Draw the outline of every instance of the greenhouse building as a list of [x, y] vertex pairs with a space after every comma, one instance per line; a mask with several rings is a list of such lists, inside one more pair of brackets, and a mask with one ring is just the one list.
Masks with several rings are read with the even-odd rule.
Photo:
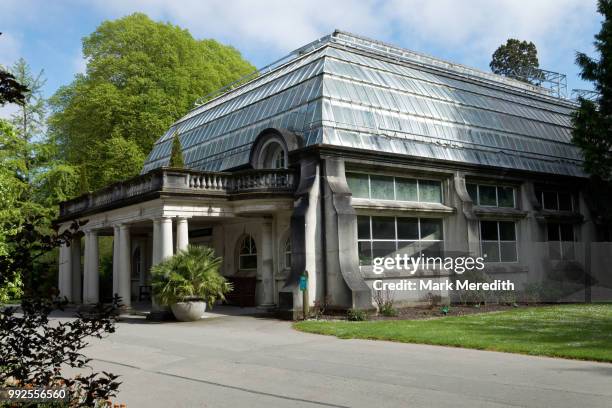
[[[597, 226], [583, 188], [586, 178], [579, 149], [571, 144], [571, 114], [577, 105], [542, 87], [463, 66], [337, 30], [305, 46], [247, 78], [207, 96], [157, 140], [139, 176], [61, 203], [58, 224], [65, 229], [75, 220], [85, 220], [82, 237], [60, 250], [59, 292], [74, 302], [94, 303], [102, 298], [98, 241], [101, 236], [113, 236], [112, 292], [120, 295], [127, 306], [150, 293], [150, 268], [190, 244], [210, 245], [223, 260], [221, 272], [235, 285], [229, 300], [233, 304], [283, 312], [296, 318], [302, 309], [300, 278], [307, 271], [308, 302], [336, 309], [373, 309], [376, 304], [375, 281], [392, 282], [426, 278], [438, 282], [455, 279], [456, 272], [440, 266], [410, 271], [397, 267], [378, 274], [373, 265], [377, 258], [407, 254], [412, 257], [482, 257], [488, 277], [512, 281], [518, 290], [554, 277], [583, 279], [594, 262], [611, 262], [609, 249], [595, 259], [584, 246], [597, 239]], [[433, 301], [449, 302], [455, 296], [449, 291], [406, 290], [393, 292], [394, 302], [408, 306]], [[174, 135], [180, 138], [185, 166], [181, 169], [168, 167]]]

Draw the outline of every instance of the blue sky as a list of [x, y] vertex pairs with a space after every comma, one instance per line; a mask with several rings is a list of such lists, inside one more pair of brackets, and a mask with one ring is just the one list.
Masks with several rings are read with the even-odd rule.
[[[50, 96], [62, 85], [70, 83], [77, 72], [83, 72], [86, 63], [81, 55], [81, 38], [93, 32], [102, 20], [118, 18], [137, 11], [144, 12], [154, 19], [171, 22], [189, 30], [197, 38], [213, 38], [236, 47], [256, 66], [263, 66], [302, 45], [337, 28], [385, 41], [410, 49], [485, 70], [496, 47], [510, 37], [533, 41], [538, 48], [541, 68], [567, 74], [568, 88], [590, 88], [590, 84], [580, 81], [574, 59], [576, 49], [593, 54], [593, 35], [599, 30], [601, 18], [596, 12], [595, 0], [364, 0], [312, 0], [306, 1], [252, 0], [92, 0], [88, 1], [68, 0], [0, 0], [0, 65], [9, 66], [19, 57], [24, 57], [35, 71], [44, 69], [47, 80], [45, 95]], [[0, 116], [5, 116], [11, 109], [6, 107], [0, 111]]]

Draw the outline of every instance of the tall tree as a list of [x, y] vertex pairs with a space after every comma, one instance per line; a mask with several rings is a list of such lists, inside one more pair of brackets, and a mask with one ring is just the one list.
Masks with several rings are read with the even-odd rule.
[[14, 63], [10, 71], [17, 81], [28, 89], [24, 94], [24, 99], [19, 105], [17, 112], [12, 115], [11, 122], [17, 135], [22, 141], [22, 149], [14, 152], [23, 160], [24, 167], [22, 175], [27, 183], [31, 182], [33, 177], [32, 170], [37, 164], [36, 162], [40, 157], [38, 150], [41, 148], [44, 137], [44, 124], [46, 112], [46, 102], [42, 95], [42, 88], [46, 81], [41, 70], [38, 74], [34, 75], [26, 61], [22, 57]]
[[579, 51], [576, 56], [576, 63], [581, 69], [581, 78], [592, 83], [598, 96], [594, 101], [582, 98], [578, 100], [579, 106], [573, 116], [573, 142], [582, 149], [584, 160], [584, 168], [592, 177], [590, 188], [594, 193], [589, 195], [594, 200], [593, 205], [596, 211], [603, 221], [612, 224], [612, 210], [609, 205], [612, 198], [612, 0], [598, 0], [598, 11], [604, 17], [600, 31], [596, 34], [594, 43], [598, 58], [592, 58]]
[[530, 83], [534, 82], [533, 78], [538, 76], [539, 61], [537, 55], [537, 48], [533, 42], [521, 41], [517, 39], [509, 38], [505, 44], [500, 45], [492, 55], [492, 59], [489, 65], [493, 73], [502, 75]]
[[[83, 54], [87, 61], [86, 73], [76, 77], [73, 83], [60, 89], [51, 99], [52, 113], [49, 123], [50, 128], [60, 144], [61, 152], [70, 162], [83, 168], [89, 187], [96, 190], [110, 180], [100, 174], [115, 160], [112, 150], [102, 155], [98, 153], [109, 139], [123, 138], [121, 144], [133, 153], [138, 148], [141, 158], [150, 151], [154, 142], [177, 119], [192, 108], [196, 99], [253, 71], [254, 67], [242, 58], [237, 50], [214, 41], [194, 39], [188, 31], [171, 24], [153, 21], [143, 14], [134, 14], [117, 20], [104, 22], [90, 35], [83, 39]], [[117, 180], [137, 174], [140, 169], [133, 166], [113, 173], [112, 179]]]

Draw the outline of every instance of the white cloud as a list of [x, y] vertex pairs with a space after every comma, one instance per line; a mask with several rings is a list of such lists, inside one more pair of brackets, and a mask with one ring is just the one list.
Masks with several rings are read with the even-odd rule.
[[11, 33], [3, 32], [0, 36], [0, 64], [6, 67], [12, 65], [13, 62], [19, 57], [21, 48], [21, 44], [19, 40], [16, 36]]

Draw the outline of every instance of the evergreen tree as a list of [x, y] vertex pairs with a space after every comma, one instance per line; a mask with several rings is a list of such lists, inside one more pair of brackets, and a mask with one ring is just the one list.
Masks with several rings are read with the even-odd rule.
[[579, 105], [573, 116], [573, 142], [582, 149], [584, 160], [584, 170], [592, 176], [587, 190], [592, 201], [591, 208], [602, 223], [612, 224], [612, 210], [609, 205], [612, 200], [612, 0], [598, 0], [598, 11], [604, 17], [600, 31], [596, 34], [594, 43], [599, 59], [594, 59], [583, 53], [577, 53], [576, 62], [581, 69], [581, 78], [592, 83], [598, 96], [594, 101], [582, 98], [578, 99]]
[[175, 168], [184, 168], [184, 163], [181, 143], [179, 137], [178, 132], [174, 132], [170, 161], [168, 166]]
[[598, 96], [594, 101], [582, 98], [579, 99], [579, 108], [575, 111], [573, 119], [573, 142], [581, 148], [584, 154], [585, 164], [585, 170], [590, 174], [606, 181], [612, 181], [612, 0], [599, 0], [598, 5], [598, 10], [604, 17], [600, 31], [595, 37], [594, 45], [599, 56], [597, 60], [590, 57], [583, 53], [577, 53], [576, 62], [581, 69], [581, 78], [591, 82]]

